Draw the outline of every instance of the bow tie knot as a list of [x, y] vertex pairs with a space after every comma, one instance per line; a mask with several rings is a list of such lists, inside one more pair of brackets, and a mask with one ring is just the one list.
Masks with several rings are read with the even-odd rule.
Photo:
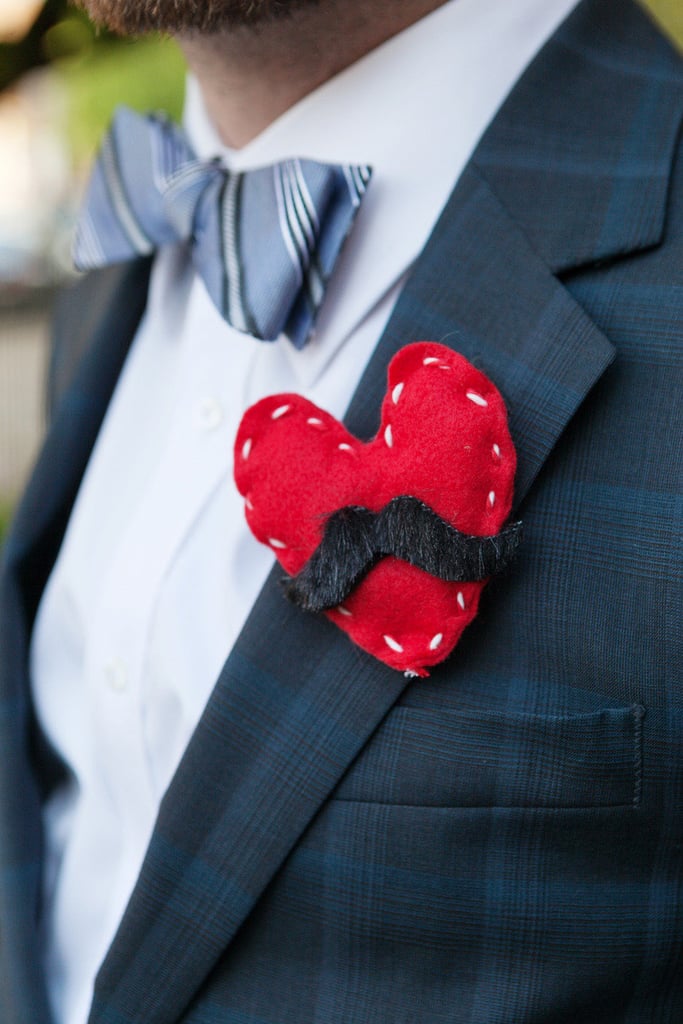
[[372, 172], [368, 166], [337, 166], [299, 158], [245, 172], [230, 172], [219, 161], [199, 162], [181, 131], [166, 119], [155, 115], [141, 116], [122, 108], [116, 115], [97, 159], [76, 232], [73, 260], [82, 271], [148, 254], [160, 247], [184, 242], [190, 246], [193, 262], [218, 310], [233, 327], [262, 340], [274, 340], [284, 332], [298, 349], [308, 340], [331, 273], [354, 221]]

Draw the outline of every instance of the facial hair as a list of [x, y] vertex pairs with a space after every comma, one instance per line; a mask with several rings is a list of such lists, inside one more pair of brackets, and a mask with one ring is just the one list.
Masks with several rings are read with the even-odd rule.
[[208, 34], [246, 26], [255, 28], [286, 17], [303, 8], [318, 6], [321, 0], [76, 0], [77, 4], [85, 10], [95, 23], [121, 35], [137, 36], [152, 32], [173, 35], [198, 32]]

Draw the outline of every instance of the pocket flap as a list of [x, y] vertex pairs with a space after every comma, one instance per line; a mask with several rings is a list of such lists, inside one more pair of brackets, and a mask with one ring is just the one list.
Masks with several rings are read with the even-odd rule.
[[633, 706], [578, 714], [558, 715], [418, 709], [398, 706], [390, 714], [334, 792], [335, 799], [428, 806], [579, 807], [637, 805], [640, 796], [642, 706]]

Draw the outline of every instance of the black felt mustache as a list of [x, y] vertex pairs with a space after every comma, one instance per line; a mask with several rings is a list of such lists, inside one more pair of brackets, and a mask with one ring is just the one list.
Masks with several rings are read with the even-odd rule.
[[514, 556], [521, 540], [521, 521], [508, 524], [497, 535], [484, 537], [465, 534], [444, 520], [424, 503], [411, 496], [396, 496], [377, 514], [361, 506], [347, 506], [331, 514], [326, 522], [321, 543], [298, 575], [283, 580], [284, 591], [290, 600], [305, 610], [317, 612], [336, 607], [346, 598], [380, 559], [393, 556], [447, 582], [479, 582], [506, 569]]

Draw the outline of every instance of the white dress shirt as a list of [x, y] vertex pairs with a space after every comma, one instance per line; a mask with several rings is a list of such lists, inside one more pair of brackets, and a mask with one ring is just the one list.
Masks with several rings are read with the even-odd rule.
[[269, 393], [295, 390], [341, 417], [406, 277], [482, 132], [525, 66], [577, 0], [452, 0], [307, 96], [239, 152], [222, 148], [205, 114], [197, 84], [189, 80], [185, 125], [200, 157], [219, 156], [237, 171], [298, 155], [324, 161], [369, 163], [374, 170], [372, 182], [319, 316], [313, 341], [299, 352], [285, 338], [262, 344], [237, 333], [221, 319], [179, 247], [159, 251], [154, 265], [148, 303], [83, 481], [62, 548], [39, 608], [31, 649], [32, 684], [40, 723], [72, 772], [72, 781], [46, 806], [45, 955], [50, 996], [58, 1024], [85, 1024], [95, 976], [115, 933], [141, 866], [160, 803], [233, 643], [272, 564], [272, 555], [250, 536], [232, 477], [232, 443], [246, 406]]

